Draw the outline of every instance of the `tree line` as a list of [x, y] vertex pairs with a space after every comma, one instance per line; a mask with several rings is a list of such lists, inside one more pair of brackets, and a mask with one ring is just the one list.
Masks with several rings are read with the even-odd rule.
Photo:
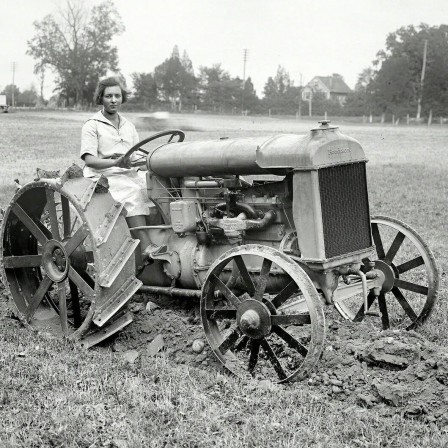
[[[364, 69], [359, 75], [355, 90], [347, 96], [345, 104], [327, 99], [322, 92], [313, 91], [313, 115], [385, 116], [401, 117], [446, 116], [448, 111], [448, 25], [432, 26], [422, 24], [416, 27], [412, 26], [403, 27], [387, 36], [385, 49], [379, 51], [371, 66]], [[111, 72], [119, 74], [118, 52], [111, 39], [126, 30], [113, 2], [108, 1], [89, 8], [76, 0], [68, 0], [58, 16], [49, 15], [34, 23], [34, 35], [28, 43], [28, 53], [36, 60], [35, 71], [41, 82], [40, 95], [35, 87], [21, 93], [15, 86], [7, 86], [2, 93], [11, 96], [13, 88], [17, 104], [29, 105], [43, 103], [43, 86], [49, 69], [56, 75], [56, 98], [60, 105], [86, 107], [92, 106], [94, 89], [99, 79]], [[188, 111], [201, 110], [217, 113], [288, 114], [308, 114], [308, 102], [302, 100], [302, 86], [295, 86], [286, 68], [279, 66], [275, 75], [266, 80], [261, 99], [257, 94], [250, 76], [244, 80], [239, 77], [234, 77], [218, 63], [210, 67], [200, 66], [196, 72], [185, 49], [181, 55], [176, 45], [170, 56], [152, 70], [144, 73], [132, 73], [132, 93], [128, 107], [147, 110], [166, 108], [172, 111]]]
[[417, 26], [402, 27], [387, 36], [385, 49], [379, 51], [371, 67], [365, 68], [360, 74], [354, 91], [347, 99], [345, 106], [346, 113], [350, 115], [379, 115], [383, 117], [388, 114], [397, 118], [408, 116], [417, 118], [448, 115], [448, 25], [435, 26], [431, 27], [425, 24]]

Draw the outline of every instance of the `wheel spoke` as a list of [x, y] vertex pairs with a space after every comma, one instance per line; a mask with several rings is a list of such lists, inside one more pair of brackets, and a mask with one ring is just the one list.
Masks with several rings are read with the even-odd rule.
[[267, 285], [269, 279], [269, 275], [272, 264], [272, 261], [266, 258], [263, 261], [258, 280], [256, 290], [254, 295], [254, 299], [261, 301]]
[[386, 303], [385, 294], [384, 293], [380, 293], [378, 297], [378, 301], [379, 309], [381, 314], [382, 326], [383, 330], [389, 329], [390, 327], [389, 316]]
[[48, 276], [44, 276], [40, 284], [35, 293], [29, 302], [29, 306], [26, 314], [26, 318], [28, 322], [30, 322], [36, 311], [53, 282]]
[[4, 268], [23, 268], [40, 267], [42, 260], [42, 255], [26, 255], [24, 256], [9, 256], [3, 258], [3, 262]]
[[377, 223], [372, 223], [371, 227], [372, 229], [372, 234], [377, 253], [379, 259], [384, 259], [385, 255], [383, 245], [379, 231]]
[[401, 274], [420, 266], [424, 264], [424, 260], [423, 257], [419, 256], [396, 267], [397, 270], [399, 274]]
[[[365, 307], [363, 302], [362, 304], [355, 316], [353, 320], [355, 322], [359, 322], [363, 320], [365, 316]], [[376, 297], [371, 290], [368, 295], [368, 300], [367, 298], [368, 306], [369, 310], [376, 298]]]
[[219, 289], [226, 299], [236, 307], [240, 304], [240, 299], [234, 295], [230, 289], [214, 274], [211, 274], [211, 280], [215, 285], [217, 289]]
[[309, 314], [288, 314], [284, 315], [271, 315], [271, 321], [272, 325], [298, 325], [311, 324], [311, 319]]
[[79, 298], [79, 292], [77, 287], [73, 281], [69, 279], [70, 294], [73, 310], [73, 315], [74, 325], [77, 329], [81, 324], [82, 322], [81, 315], [80, 305]]
[[392, 292], [400, 305], [411, 320], [412, 322], [416, 321], [418, 317], [409, 303], [401, 292], [397, 287], [393, 287]]
[[63, 281], [58, 284], [59, 310], [59, 314], [61, 325], [63, 335], [67, 337], [68, 333], [67, 309], [66, 291], [65, 289], [66, 283], [67, 282]]
[[94, 292], [94, 291], [89, 285], [73, 267], [70, 267], [68, 273], [70, 280], [72, 280], [79, 289], [85, 296], [89, 297], [93, 296]]
[[223, 354], [224, 354], [235, 345], [235, 344], [241, 336], [242, 334], [241, 330], [235, 325], [235, 328], [232, 330], [218, 347], [218, 350]]
[[239, 351], [245, 348], [249, 340], [249, 337], [247, 336], [243, 336], [240, 340], [236, 345], [235, 350], [238, 351]]
[[297, 284], [293, 281], [291, 281], [286, 287], [285, 286], [281, 292], [275, 297], [274, 298], [271, 303], [277, 308], [281, 306], [285, 301], [289, 299], [291, 295], [298, 291], [299, 288], [298, 288]]
[[277, 374], [281, 381], [287, 377], [286, 373], [280, 363], [280, 362], [272, 349], [269, 343], [266, 339], [261, 340], [261, 345], [267, 356], [272, 365], [277, 373]]
[[251, 297], [255, 294], [255, 287], [252, 279], [249, 273], [242, 257], [242, 256], [239, 255], [234, 257], [234, 260], [237, 266], [243, 280], [246, 286], [247, 291]]
[[250, 355], [248, 367], [248, 371], [252, 374], [255, 368], [258, 361], [258, 358], [260, 346], [260, 339], [253, 339], [251, 340], [250, 349]]
[[88, 235], [88, 231], [86, 225], [82, 225], [76, 232], [67, 242], [64, 247], [66, 252], [69, 257], [77, 247], [85, 240]]
[[67, 198], [61, 194], [62, 215], [63, 223], [63, 232], [64, 238], [68, 238], [71, 234], [71, 230], [70, 213], [70, 209], [69, 202]]
[[48, 239], [44, 233], [28, 214], [15, 202], [12, 207], [13, 212], [19, 219], [28, 229], [38, 241], [42, 246], [46, 243]]
[[59, 241], [61, 240], [60, 236], [58, 219], [57, 217], [55, 201], [54, 196], [54, 191], [50, 189], [46, 189], [46, 197], [47, 201], [46, 208], [49, 215], [50, 221], [50, 226], [51, 232], [53, 239]]
[[391, 263], [400, 248], [402, 244], [405, 239], [405, 235], [401, 232], [398, 232], [393, 241], [386, 255], [385, 256], [385, 261], [389, 263]]
[[421, 285], [416, 284], [399, 279], [395, 279], [394, 284], [394, 286], [423, 295], [428, 295], [429, 291], [428, 287]]
[[308, 354], [308, 349], [303, 345], [289, 333], [281, 327], [279, 326], [273, 326], [272, 328], [273, 332], [274, 332], [288, 344], [288, 346], [296, 350], [297, 351], [304, 357]]

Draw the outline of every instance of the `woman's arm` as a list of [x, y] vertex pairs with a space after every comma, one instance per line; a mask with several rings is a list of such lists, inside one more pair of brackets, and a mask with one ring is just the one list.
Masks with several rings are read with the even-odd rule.
[[104, 169], [113, 167], [126, 168], [130, 168], [131, 164], [130, 159], [125, 157], [124, 155], [115, 155], [110, 158], [100, 158], [90, 154], [86, 154], [82, 157], [87, 167], [98, 169]]

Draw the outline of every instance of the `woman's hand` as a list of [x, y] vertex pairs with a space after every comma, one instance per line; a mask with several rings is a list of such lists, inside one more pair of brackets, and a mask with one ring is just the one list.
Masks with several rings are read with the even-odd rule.
[[105, 169], [113, 167], [127, 168], [127, 169], [131, 168], [131, 159], [121, 154], [114, 154], [106, 158], [99, 158], [89, 154], [84, 155], [84, 161], [86, 165], [92, 168], [97, 169]]
[[127, 168], [127, 169], [131, 168], [131, 161], [129, 157], [125, 157], [124, 155], [120, 156], [116, 159], [116, 166], [120, 168]]

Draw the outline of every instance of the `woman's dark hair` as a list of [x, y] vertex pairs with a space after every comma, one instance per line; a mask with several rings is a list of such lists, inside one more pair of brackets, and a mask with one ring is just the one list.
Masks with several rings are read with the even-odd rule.
[[120, 87], [122, 95], [122, 103], [126, 102], [128, 98], [128, 93], [119, 79], [115, 77], [109, 77], [99, 81], [94, 95], [95, 105], [102, 105], [102, 100], [106, 87], [112, 87], [116, 86]]

